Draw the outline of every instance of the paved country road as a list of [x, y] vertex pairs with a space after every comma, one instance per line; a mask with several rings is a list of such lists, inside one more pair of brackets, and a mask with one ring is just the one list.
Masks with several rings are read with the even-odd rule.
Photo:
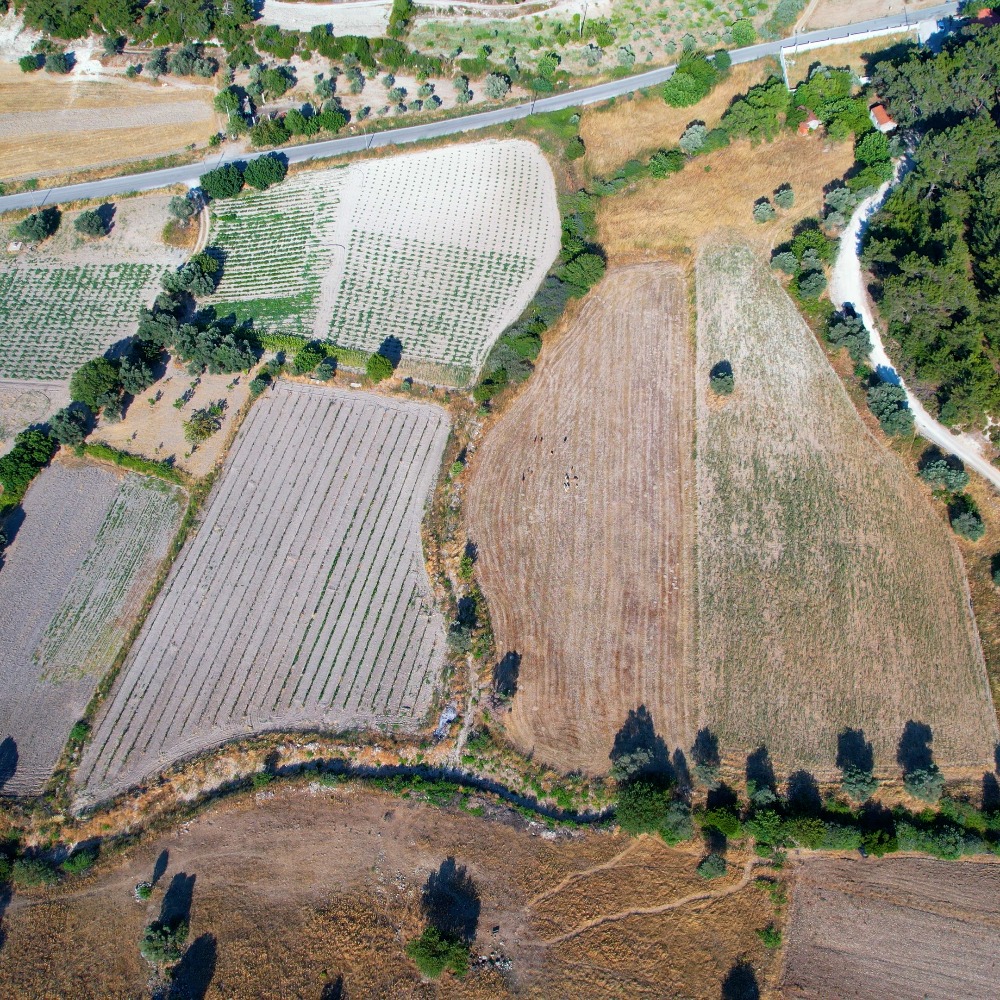
[[[629, 77], [538, 99], [519, 105], [494, 109], [448, 120], [383, 131], [358, 134], [281, 149], [290, 163], [341, 155], [379, 146], [404, 144], [488, 127], [540, 113], [598, 102], [665, 82], [674, 72], [675, 66], [667, 66]], [[202, 173], [225, 163], [252, 159], [268, 151], [250, 153], [228, 149], [203, 160], [182, 166], [0, 197], [0, 212], [82, 199], [93, 199], [181, 184], [193, 185]], [[733, 63], [743, 63], [778, 54], [779, 48], [791, 44], [842, 38], [942, 18], [957, 12], [958, 2], [948, 2], [910, 14], [906, 12], [834, 28], [796, 34], [791, 38], [768, 42], [729, 51]]]

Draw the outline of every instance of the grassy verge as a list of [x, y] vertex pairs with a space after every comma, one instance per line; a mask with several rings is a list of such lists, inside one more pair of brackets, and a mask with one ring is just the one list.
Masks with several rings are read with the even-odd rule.
[[191, 478], [168, 462], [147, 459], [142, 456], [119, 450], [102, 443], [88, 443], [83, 445], [83, 452], [86, 456], [97, 460], [109, 462], [119, 467], [144, 474], [151, 475], [179, 485], [187, 485]]

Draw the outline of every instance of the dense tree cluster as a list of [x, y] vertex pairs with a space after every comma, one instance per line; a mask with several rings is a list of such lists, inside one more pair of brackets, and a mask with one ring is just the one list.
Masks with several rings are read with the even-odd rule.
[[39, 429], [28, 429], [16, 435], [14, 447], [5, 455], [0, 458], [0, 485], [3, 489], [3, 493], [0, 497], [0, 510], [18, 501], [34, 477], [51, 459], [58, 445], [51, 436]]
[[896, 121], [912, 130], [915, 139], [914, 168], [902, 181], [873, 220], [866, 237], [863, 260], [878, 279], [878, 298], [902, 370], [924, 401], [945, 424], [981, 423], [986, 412], [995, 412], [1000, 404], [1000, 133], [994, 118], [1000, 113], [1000, 28], [974, 27], [957, 34], [939, 53], [914, 48], [906, 57], [878, 65], [873, 80]]
[[718, 53], [714, 59], [702, 54], [686, 53], [680, 61], [676, 70], [663, 88], [663, 97], [667, 104], [676, 107], [687, 107], [696, 104], [706, 96], [725, 76], [729, 65], [728, 56], [724, 53]]

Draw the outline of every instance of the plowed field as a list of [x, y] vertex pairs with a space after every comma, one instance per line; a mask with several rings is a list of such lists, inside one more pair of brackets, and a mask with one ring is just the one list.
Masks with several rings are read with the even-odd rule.
[[466, 507], [470, 537], [479, 547], [478, 573], [489, 604], [500, 653], [520, 653], [520, 673], [508, 729], [516, 743], [548, 762], [569, 770], [607, 771], [614, 738], [630, 711], [645, 704], [659, 733], [672, 745], [690, 746], [697, 688], [693, 673], [693, 354], [688, 332], [685, 284], [680, 271], [666, 264], [634, 266], [610, 273], [570, 327], [545, 353], [530, 383], [490, 433], [477, 454]]
[[[934, 755], [940, 765], [992, 767], [997, 728], [960, 556], [943, 519], [933, 510], [898, 457], [878, 443], [867, 430], [789, 297], [748, 247], [724, 246], [705, 250], [697, 264], [698, 347], [697, 351], [698, 631], [702, 723], [717, 731], [723, 749], [741, 757], [763, 743], [786, 768], [807, 767], [819, 775], [832, 772], [841, 729], [862, 727], [874, 747], [876, 766], [896, 773], [897, 745], [909, 720], [931, 726]], [[709, 392], [709, 369], [727, 359], [735, 372], [735, 393], [722, 399]]]
[[882, 1000], [978, 1000], [996, 996], [1000, 972], [1000, 865], [950, 862], [915, 858], [889, 858], [867, 861], [814, 857], [797, 866], [782, 995], [811, 1000], [860, 1000], [876, 996]]
[[444, 649], [444, 625], [432, 602], [418, 534], [424, 503], [436, 477], [448, 431], [448, 417], [441, 408], [282, 382], [254, 406], [235, 443], [198, 533], [177, 563], [125, 665], [77, 774], [88, 798], [114, 794], [182, 757], [237, 736], [268, 729], [377, 723], [412, 726], [426, 713]]

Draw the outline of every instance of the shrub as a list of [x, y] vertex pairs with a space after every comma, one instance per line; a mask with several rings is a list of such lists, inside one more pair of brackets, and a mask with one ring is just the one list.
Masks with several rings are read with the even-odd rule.
[[445, 934], [430, 924], [419, 937], [409, 942], [406, 947], [407, 955], [413, 959], [421, 973], [430, 978], [438, 978], [447, 968], [461, 977], [468, 971], [469, 959], [469, 944], [459, 938]]
[[55, 233], [59, 226], [61, 219], [61, 214], [56, 207], [49, 207], [35, 213], [30, 214], [14, 228], [14, 234], [17, 238], [30, 242], [40, 243]]
[[944, 787], [944, 778], [935, 764], [931, 763], [926, 767], [913, 769], [904, 774], [904, 786], [908, 793], [926, 802], [935, 803], [939, 800]]
[[890, 435], [901, 435], [913, 432], [913, 415], [907, 404], [905, 391], [902, 386], [887, 382], [879, 381], [868, 389], [866, 396], [867, 405], [873, 414], [877, 417], [884, 432]]
[[300, 375], [306, 374], [313, 371], [326, 356], [325, 348], [319, 343], [314, 341], [306, 344], [296, 353], [292, 367], [294, 373]]
[[149, 899], [152, 895], [153, 887], [151, 883], [146, 881], [137, 884], [134, 889], [134, 895], [137, 901], [144, 901]]
[[806, 270], [796, 280], [796, 285], [799, 295], [806, 299], [817, 299], [827, 287], [827, 279], [821, 269]]
[[771, 924], [762, 929], [758, 929], [756, 933], [765, 946], [770, 949], [776, 949], [781, 946], [782, 938], [781, 932]]
[[86, 236], [94, 238], [106, 236], [110, 229], [107, 224], [98, 212], [93, 210], [88, 210], [81, 213], [74, 222], [74, 229], [78, 232]]
[[233, 197], [239, 193], [243, 186], [243, 174], [235, 164], [228, 164], [201, 175], [199, 183], [203, 191], [212, 199], [221, 199]]
[[950, 524], [956, 534], [973, 542], [980, 540], [985, 534], [985, 525], [981, 515], [977, 510], [967, 508], [950, 518]]
[[55, 52], [46, 56], [44, 65], [47, 72], [63, 75], [68, 74], [72, 69], [74, 62], [73, 57], [65, 52]]
[[111, 394], [117, 394], [120, 387], [118, 365], [103, 356], [87, 362], [74, 373], [70, 382], [70, 396], [73, 401], [82, 403], [95, 413], [101, 408], [102, 402]]
[[756, 31], [751, 21], [747, 19], [740, 19], [733, 23], [731, 27], [732, 36], [734, 45], [741, 48], [753, 45], [757, 37]]
[[850, 356], [855, 363], [862, 363], [870, 356], [872, 348], [870, 336], [861, 318], [849, 306], [842, 311], [835, 313], [829, 319], [826, 330], [826, 338], [834, 347], [846, 347]]
[[509, 78], [503, 74], [491, 73], [484, 79], [484, 92], [487, 97], [494, 100], [500, 100], [507, 96], [510, 90], [511, 84]]
[[15, 860], [11, 868], [11, 879], [16, 887], [27, 888], [55, 884], [59, 879], [58, 873], [50, 863], [40, 859], [30, 859], [20, 858]]
[[919, 473], [920, 477], [936, 490], [943, 490], [950, 493], [956, 493], [962, 491], [968, 485], [969, 477], [959, 460], [941, 457], [928, 462], [921, 467]]
[[589, 253], [583, 253], [572, 259], [563, 267], [561, 277], [567, 283], [580, 295], [602, 279], [605, 269], [605, 263], [602, 257], [597, 254]]
[[707, 880], [715, 879], [723, 876], [727, 873], [728, 867], [726, 860], [722, 855], [716, 852], [712, 852], [705, 857], [698, 865], [696, 869], [698, 875]]
[[259, 147], [280, 145], [288, 140], [290, 134], [281, 121], [273, 118], [264, 117], [252, 127], [249, 133], [252, 145]]
[[794, 275], [798, 268], [798, 262], [793, 252], [785, 250], [774, 254], [771, 259], [771, 267], [790, 275]]
[[274, 184], [280, 183], [285, 177], [287, 172], [287, 165], [279, 155], [269, 154], [252, 160], [247, 165], [243, 174], [244, 181], [251, 186], [259, 190], [264, 190]]
[[78, 875], [87, 872], [94, 864], [96, 860], [97, 854], [96, 850], [92, 849], [78, 851], [72, 854], [62, 863], [61, 867], [63, 871], [69, 874]]
[[616, 810], [616, 819], [622, 830], [634, 836], [643, 833], [658, 833], [670, 844], [691, 836], [693, 829], [690, 819], [690, 812], [684, 804], [674, 800], [670, 787], [640, 778], [624, 783], [619, 789]]
[[584, 140], [579, 136], [575, 136], [566, 144], [566, 157], [570, 160], [575, 160], [584, 156], [586, 151]]
[[51, 459], [56, 449], [56, 443], [50, 436], [39, 430], [30, 428], [19, 433], [15, 438], [14, 447], [5, 455], [0, 458], [0, 484], [3, 488], [4, 506], [12, 498], [16, 501], [24, 492], [34, 477]]
[[168, 210], [171, 216], [181, 222], [187, 223], [199, 210], [199, 205], [197, 199], [193, 197], [190, 192], [186, 195], [172, 197], [169, 203]]
[[765, 223], [773, 220], [776, 216], [776, 210], [768, 198], [762, 197], [755, 202], [753, 206], [753, 218], [756, 223]]
[[260, 396], [270, 383], [270, 379], [260, 376], [256, 376], [249, 384], [250, 397], [255, 399]]
[[44, 64], [44, 56], [40, 54], [29, 54], [23, 56], [18, 60], [18, 64], [22, 72], [28, 73], [40, 70]]
[[197, 444], [206, 440], [221, 428], [222, 417], [226, 404], [225, 400], [220, 399], [212, 402], [209, 406], [196, 409], [192, 412], [190, 419], [183, 424], [185, 439], [192, 444]]
[[72, 447], [82, 443], [86, 435], [88, 423], [85, 411], [77, 407], [66, 407], [53, 414], [49, 421], [49, 430], [52, 438], [61, 445]]
[[854, 800], [863, 802], [869, 798], [877, 788], [879, 783], [871, 771], [864, 770], [855, 766], [847, 765], [842, 770], [842, 777], [841, 784], [844, 791]]
[[147, 926], [140, 944], [140, 952], [145, 959], [153, 965], [172, 964], [181, 958], [183, 946], [188, 936], [188, 923], [182, 920], [171, 923], [164, 923], [158, 920]]
[[368, 377], [372, 382], [377, 383], [382, 381], [392, 375], [394, 370], [392, 361], [381, 353], [375, 353], [369, 357], [366, 366], [366, 373]]
[[680, 137], [679, 144], [680, 148], [687, 154], [692, 155], [698, 152], [704, 145], [708, 132], [707, 126], [701, 122], [695, 122], [688, 126]]
[[714, 365], [709, 374], [710, 386], [712, 392], [720, 396], [731, 395], [735, 387], [734, 373], [730, 362], [723, 360]]
[[655, 178], [664, 178], [670, 174], [681, 171], [686, 163], [683, 153], [679, 150], [671, 150], [661, 149], [652, 155], [649, 162], [648, 170], [650, 175]]
[[774, 202], [781, 208], [786, 210], [793, 207], [795, 198], [793, 190], [790, 185], [786, 184], [778, 188], [774, 194]]
[[710, 809], [701, 814], [699, 821], [702, 828], [716, 830], [728, 839], [738, 838], [742, 832], [742, 825], [738, 815], [730, 809], [724, 808]]

